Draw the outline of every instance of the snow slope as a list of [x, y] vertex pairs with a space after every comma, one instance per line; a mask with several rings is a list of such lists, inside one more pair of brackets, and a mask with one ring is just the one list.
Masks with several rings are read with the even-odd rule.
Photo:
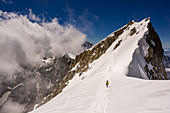
[[[130, 37], [129, 30], [126, 31], [121, 35], [118, 38], [102, 56], [94, 62], [90, 64], [90, 69], [82, 74], [81, 76], [75, 75], [72, 80], [70, 80], [68, 85], [61, 93], [51, 100], [45, 104], [30, 113], [170, 113], [170, 81], [166, 81], [160, 80], [159, 81], [139, 79], [140, 78], [147, 78], [146, 74], [141, 67], [144, 65], [144, 61], [143, 57], [146, 53], [147, 45], [144, 41], [144, 34], [147, 34], [147, 25], [149, 21], [144, 20], [138, 23], [135, 22], [129, 29], [136, 28], [139, 33], [134, 35]], [[106, 88], [105, 83], [108, 79], [110, 83], [109, 88]], [[120, 46], [114, 49], [115, 45], [122, 39]], [[131, 67], [137, 67], [133, 70], [129, 71]], [[129, 74], [133, 77], [128, 77], [127, 74]], [[138, 78], [134, 78], [135, 74]], [[135, 60], [131, 61], [135, 58]]]

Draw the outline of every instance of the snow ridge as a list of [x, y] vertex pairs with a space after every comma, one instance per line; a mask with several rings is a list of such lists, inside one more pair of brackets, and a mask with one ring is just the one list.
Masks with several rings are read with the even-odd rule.
[[[97, 59], [90, 63], [89, 62], [89, 67], [85, 72], [81, 73], [75, 73], [74, 77], [70, 80], [68, 85], [63, 90], [61, 93], [47, 103], [31, 112], [32, 113], [51, 113], [49, 112], [58, 113], [114, 113], [112, 112], [119, 113], [170, 113], [170, 87], [164, 87], [170, 85], [169, 81], [150, 81], [137, 78], [148, 78], [143, 68], [146, 63], [144, 57], [147, 53], [148, 45], [146, 42], [146, 35], [148, 34], [148, 30], [147, 26], [150, 21], [151, 20], [145, 19], [140, 22], [135, 22], [131, 25], [124, 29], [123, 33], [117, 37], [117, 38], [106, 51], [106, 52]], [[106, 88], [105, 84], [106, 80], [109, 80], [109, 88]], [[80, 64], [78, 62], [75, 67], [71, 70], [73, 71], [76, 70], [76, 66]], [[132, 77], [127, 77], [126, 75], [130, 76]]]

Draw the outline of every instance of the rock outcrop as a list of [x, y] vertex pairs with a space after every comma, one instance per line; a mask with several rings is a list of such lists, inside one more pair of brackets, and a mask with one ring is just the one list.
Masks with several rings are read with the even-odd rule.
[[[146, 73], [147, 71], [148, 78], [153, 80], [160, 79], [160, 80], [163, 79], [168, 79], [166, 72], [165, 73], [165, 68], [162, 64], [164, 49], [163, 51], [162, 45], [160, 39], [158, 35], [154, 29], [151, 23], [149, 23], [147, 27], [149, 32], [147, 36], [146, 34], [146, 41], [149, 45], [148, 49], [148, 53], [145, 57], [145, 60], [147, 63], [144, 68], [145, 68]], [[152, 69], [149, 70], [148, 65], [149, 64], [151, 64], [153, 66]]]

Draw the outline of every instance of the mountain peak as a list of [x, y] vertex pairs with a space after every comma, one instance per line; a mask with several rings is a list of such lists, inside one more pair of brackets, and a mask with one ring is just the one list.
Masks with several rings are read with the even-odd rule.
[[[132, 21], [127, 24], [109, 35], [104, 39], [98, 43], [88, 50], [87, 50], [76, 56], [75, 60], [72, 66], [72, 70], [69, 72], [67, 76], [72, 76], [70, 77], [65, 77], [68, 78], [72, 78], [76, 72], [77, 73], [78, 73], [80, 77], [82, 73], [87, 71], [88, 70], [93, 67], [92, 66], [93, 62], [97, 60], [107, 52], [110, 47], [113, 47], [113, 53], [115, 53], [119, 55], [116, 57], [124, 56], [122, 60], [126, 59], [126, 54], [121, 55], [120, 53], [122, 53], [119, 51], [129, 52], [128, 54], [132, 55], [133, 56], [129, 57], [131, 60], [131, 62], [125, 64], [128, 68], [127, 76], [135, 77], [139, 78], [148, 79], [168, 79], [163, 65], [161, 63], [163, 56], [163, 51], [161, 42], [158, 35], [150, 22], [150, 17], [148, 17], [139, 22], [136, 22]], [[131, 52], [127, 49], [130, 48], [133, 50]], [[120, 49], [116, 49], [120, 47]]]
[[[121, 100], [121, 104], [119, 107], [122, 105], [125, 106], [126, 111], [130, 109], [128, 108], [134, 106], [132, 105], [141, 99], [145, 95], [140, 93], [140, 89], [136, 88], [139, 85], [142, 90], [146, 90], [152, 96], [152, 91], [148, 87], [144, 87], [143, 84], [146, 84], [146, 82], [140, 79], [153, 80], [163, 80], [168, 79], [165, 70], [164, 66], [162, 65], [163, 51], [161, 42], [158, 35], [150, 22], [150, 18], [146, 18], [140, 22], [136, 22], [132, 21], [127, 24], [109, 35], [104, 39], [89, 49], [76, 56], [73, 64], [71, 69], [60, 83], [59, 90], [60, 91], [56, 91], [62, 93], [52, 101], [39, 108], [33, 112], [39, 113], [46, 109], [46, 113], [51, 111], [51, 105], [55, 105], [55, 112], [61, 112], [60, 109], [64, 110], [63, 112], [83, 112], [81, 111], [90, 112], [99, 112], [100, 109], [102, 113], [103, 112], [120, 112], [121, 109], [117, 110], [114, 102], [120, 101], [116, 99], [117, 97]], [[104, 83], [108, 79], [111, 85], [110, 90], [105, 89]], [[130, 96], [134, 96], [137, 98], [135, 100], [127, 98]], [[134, 102], [128, 104], [124, 102], [125, 100], [132, 101]], [[147, 85], [157, 84], [153, 83], [148, 82], [147, 81]], [[125, 95], [130, 92], [134, 92], [131, 94]], [[149, 107], [142, 104], [145, 108]], [[140, 112], [140, 107], [139, 110], [133, 112]], [[60, 106], [60, 102], [62, 102], [62, 106]], [[161, 88], [157, 89], [162, 90], [162, 86]], [[133, 79], [135, 78], [141, 78], [139, 79]], [[113, 106], [116, 109], [112, 109]], [[47, 108], [50, 108], [48, 111]], [[128, 88], [124, 87], [127, 86]]]

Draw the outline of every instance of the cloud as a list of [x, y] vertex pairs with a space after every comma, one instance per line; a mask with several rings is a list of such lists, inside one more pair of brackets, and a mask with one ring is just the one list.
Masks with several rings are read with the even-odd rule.
[[[69, 24], [62, 25], [59, 23], [57, 18], [52, 19], [51, 21], [47, 21], [34, 14], [30, 8], [28, 15], [23, 15], [19, 13], [0, 11], [0, 67], [0, 91], [2, 91], [4, 84], [1, 84], [5, 82], [15, 81], [16, 73], [25, 72], [21, 74], [24, 77], [31, 75], [31, 71], [23, 70], [23, 66], [33, 67], [41, 65], [41, 59], [45, 57], [57, 56], [58, 57], [62, 56], [65, 52], [71, 53], [75, 55], [78, 54], [85, 49], [81, 46], [86, 40], [86, 35], [75, 28], [73, 25]], [[0, 108], [2, 113], [22, 113], [24, 110], [24, 106], [9, 100], [4, 106]], [[33, 88], [29, 85], [32, 84], [33, 80], [28, 81], [28, 83], [25, 88], [28, 90], [31, 90], [28, 88]], [[41, 77], [39, 77], [35, 80], [41, 80]], [[45, 86], [48, 82], [43, 81]]]
[[71, 8], [70, 7], [67, 3], [66, 6], [65, 10], [68, 14], [68, 18], [69, 20], [68, 21], [72, 23], [75, 23], [76, 22], [75, 17], [74, 10]]
[[53, 19], [51, 22], [47, 22], [43, 21], [38, 23], [36, 22], [31, 22], [30, 20], [30, 16], [31, 14], [31, 19], [35, 19], [33, 20], [37, 21], [41, 20], [35, 16], [36, 15], [32, 13], [31, 9], [29, 15], [24, 15], [11, 12], [6, 12], [0, 11], [0, 35], [1, 33], [0, 42], [0, 75], [4, 75], [4, 78], [12, 80], [15, 73], [22, 71], [22, 65], [27, 65], [36, 66], [38, 62], [39, 64], [42, 58], [46, 56], [61, 56], [64, 52], [69, 52], [73, 54], [77, 54], [81, 52], [83, 50], [82, 45], [85, 41], [86, 39], [86, 35], [78, 30], [73, 26], [69, 24], [65, 25], [60, 25], [57, 18]]
[[83, 32], [88, 32], [89, 34], [93, 34], [93, 21], [94, 21], [98, 20], [98, 16], [96, 16], [90, 13], [89, 10], [85, 9], [83, 13], [84, 14], [79, 15], [78, 18], [79, 24], [82, 26], [79, 27], [78, 25], [78, 29], [79, 29]]
[[0, 113], [23, 113], [25, 109], [25, 106], [18, 103], [12, 101], [12, 99], [10, 99], [4, 104], [6, 105], [2, 105], [4, 106], [0, 109]]
[[8, 0], [0, 0], [5, 4], [12, 4], [13, 2], [14, 1]]
[[138, 21], [137, 22], [141, 20], [137, 17], [133, 15], [133, 17], [134, 21]]
[[39, 17], [32, 13], [32, 9], [29, 9], [29, 15], [28, 16], [30, 20], [39, 21], [41, 20]]
[[68, 15], [67, 16], [68, 19], [67, 22], [72, 24], [73, 25], [78, 29], [83, 32], [90, 34], [93, 34], [93, 25], [94, 21], [98, 21], [99, 17], [90, 12], [88, 9], [83, 9], [85, 10], [81, 13], [80, 14], [76, 14], [76, 12], [67, 4], [66, 3], [65, 13], [66, 11]]

